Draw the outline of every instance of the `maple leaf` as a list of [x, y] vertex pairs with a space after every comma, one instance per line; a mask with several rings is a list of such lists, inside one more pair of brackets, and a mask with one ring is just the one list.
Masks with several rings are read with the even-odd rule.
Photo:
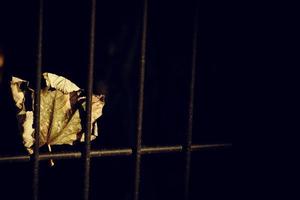
[[[40, 114], [40, 139], [39, 146], [48, 145], [49, 151], [51, 151], [51, 145], [59, 145], [66, 144], [73, 145], [75, 141], [84, 141], [84, 134], [82, 128], [82, 111], [85, 111], [86, 98], [81, 96], [83, 91], [75, 84], [63, 77], [50, 73], [43, 73], [43, 77], [47, 86], [41, 89]], [[11, 84], [11, 89], [14, 101], [18, 110], [17, 116], [20, 127], [24, 145], [29, 153], [33, 154], [34, 134], [33, 123], [34, 119], [33, 115], [34, 109], [27, 106], [26, 102], [30, 101], [33, 106], [34, 89], [33, 91], [29, 86], [29, 82], [16, 77], [12, 77]], [[104, 95], [92, 95], [92, 105], [91, 128], [92, 132], [91, 136], [91, 140], [95, 139], [98, 135], [98, 129], [96, 121], [102, 114], [102, 109], [105, 104], [104, 99]], [[30, 97], [30, 99], [26, 99], [25, 96]]]

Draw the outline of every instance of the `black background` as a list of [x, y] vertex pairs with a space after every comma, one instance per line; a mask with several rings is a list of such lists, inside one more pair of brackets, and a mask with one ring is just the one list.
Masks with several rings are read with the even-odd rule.
[[[193, 23], [195, 11], [195, 1], [167, 1], [151, 0], [149, 4], [147, 42], [145, 93], [143, 129], [143, 145], [170, 145], [181, 144], [187, 131], [189, 90], [192, 50]], [[94, 79], [94, 93], [106, 93], [106, 104], [103, 115], [99, 121], [100, 135], [92, 144], [92, 149], [126, 147], [132, 147], [135, 132], [137, 104], [138, 72], [140, 52], [142, 1], [137, 0], [123, 1], [97, 1], [96, 38]], [[199, 2], [199, 25], [194, 116], [193, 143], [198, 144], [232, 142], [233, 130], [235, 123], [232, 119], [233, 114], [231, 87], [231, 76], [228, 71], [232, 64], [232, 35], [230, 5], [222, 1]], [[0, 155], [17, 155], [26, 153], [17, 129], [14, 106], [9, 92], [9, 80], [12, 75], [34, 82], [36, 59], [37, 33], [37, 1], [23, 1], [1, 1], [0, 11], [1, 15], [0, 44], [5, 56], [4, 80], [1, 86], [0, 105], [1, 124], [0, 141]], [[71, 0], [45, 0], [43, 46], [43, 71], [52, 72], [70, 79], [80, 87], [84, 89], [86, 81], [86, 69], [88, 60], [89, 24], [89, 1]], [[191, 188], [191, 199], [228, 199], [232, 197], [232, 149], [220, 149], [193, 153], [192, 161]], [[184, 159], [182, 154], [167, 155], [148, 155], [142, 158], [142, 170], [141, 199], [183, 199]], [[111, 157], [92, 160], [91, 185], [91, 199], [132, 199], [133, 169], [133, 159], [129, 157]], [[78, 159], [68, 161], [56, 161], [55, 167], [50, 168], [47, 162], [41, 162], [40, 185], [40, 199], [81, 199], [82, 165]], [[30, 199], [31, 187], [31, 169], [29, 163], [0, 163], [0, 199]], [[55, 146], [52, 151], [65, 151], [80, 150], [82, 145], [70, 146]]]

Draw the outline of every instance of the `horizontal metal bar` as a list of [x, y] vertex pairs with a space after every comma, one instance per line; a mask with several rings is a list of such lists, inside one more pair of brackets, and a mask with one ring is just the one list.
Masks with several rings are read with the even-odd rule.
[[133, 151], [131, 151], [133, 150], [129, 148], [127, 149], [119, 149], [103, 150], [95, 151], [91, 151], [91, 157], [97, 157], [114, 156], [127, 156], [131, 155]]
[[[91, 151], [91, 157], [98, 157], [117, 156], [124, 156], [133, 154], [131, 149], [112, 149], [106, 150], [108, 149], [105, 149], [101, 150], [97, 150]], [[47, 160], [51, 158], [52, 159], [78, 159], [82, 157], [82, 153], [80, 152], [64, 152], [60, 153], [51, 153], [43, 154], [40, 156], [40, 160]]]
[[59, 159], [78, 159], [82, 157], [82, 153], [80, 152], [60, 152], [58, 153], [45, 153], [40, 155], [40, 160]]
[[144, 154], [150, 154], [163, 153], [180, 152], [182, 151], [182, 146], [180, 145], [176, 145], [178, 146], [165, 146], [149, 147], [145, 147], [141, 149], [141, 153]]
[[21, 155], [19, 156], [8, 156], [0, 157], [0, 163], [3, 162], [26, 162], [31, 160], [30, 156], [28, 155]]
[[191, 146], [191, 151], [198, 151], [204, 149], [210, 149], [219, 148], [226, 147], [230, 147], [233, 145], [229, 143], [227, 144], [195, 144]]
[[[117, 156], [128, 156], [132, 155], [133, 150], [130, 148], [126, 148], [122, 149], [114, 149], [92, 150], [91, 153], [91, 157], [94, 158], [100, 157]], [[183, 148], [181, 145], [175, 145], [173, 146], [162, 146], [146, 147], [142, 147], [141, 150], [141, 155], [148, 154], [171, 153], [174, 152], [182, 152]], [[57, 153], [40, 153], [39, 160], [45, 160], [54, 159], [58, 160], [63, 159], [78, 159], [82, 157], [82, 153], [80, 152], [59, 152]], [[233, 145], [231, 144], [195, 144], [191, 146], [191, 150], [193, 151], [197, 151], [207, 149], [212, 149], [216, 148], [229, 147]], [[20, 155], [16, 156], [6, 156], [0, 157], [0, 162], [26, 162], [31, 160], [31, 157], [28, 155]]]

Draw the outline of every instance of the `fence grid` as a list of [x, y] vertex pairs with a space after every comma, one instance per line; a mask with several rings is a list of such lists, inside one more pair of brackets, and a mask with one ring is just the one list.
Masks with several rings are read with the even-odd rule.
[[33, 200], [39, 200], [39, 162], [45, 160], [54, 159], [58, 160], [67, 159], [82, 159], [84, 171], [83, 192], [83, 199], [88, 200], [90, 192], [90, 166], [91, 158], [96, 158], [112, 156], [133, 156], [135, 164], [134, 173], [133, 199], [136, 200], [140, 199], [141, 167], [141, 156], [151, 154], [176, 153], [184, 153], [185, 157], [185, 168], [184, 199], [189, 199], [189, 191], [191, 156], [193, 151], [199, 151], [209, 149], [230, 147], [231, 144], [192, 144], [193, 120], [194, 98], [196, 67], [198, 28], [198, 9], [196, 5], [195, 9], [196, 11], [194, 25], [191, 74], [188, 114], [188, 128], [185, 136], [185, 140], [182, 145], [164, 146], [143, 146], [142, 139], [144, 88], [146, 60], [146, 51], [148, 11], [148, 0], [144, 0], [143, 9], [141, 47], [139, 77], [139, 87], [136, 132], [135, 142], [135, 146], [131, 148], [113, 149], [91, 150], [91, 144], [90, 139], [91, 131], [89, 127], [91, 127], [91, 103], [93, 87], [94, 60], [95, 44], [96, 8], [96, 0], [90, 0], [90, 24], [89, 47], [89, 58], [87, 68], [87, 81], [86, 85], [87, 97], [87, 103], [84, 123], [83, 123], [85, 135], [84, 147], [84, 151], [71, 152], [39, 153], [40, 114], [40, 97], [41, 83], [43, 40], [43, 0], [39, 0], [37, 49], [35, 94], [34, 115], [35, 140], [34, 153], [32, 156], [27, 155], [7, 156], [0, 156], [0, 163], [7, 162], [32, 162], [33, 167], [32, 196]]

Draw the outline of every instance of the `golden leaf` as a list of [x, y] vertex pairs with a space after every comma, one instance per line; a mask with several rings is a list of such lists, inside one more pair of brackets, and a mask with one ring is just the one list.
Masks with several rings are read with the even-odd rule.
[[[64, 77], [49, 73], [44, 73], [43, 76], [46, 82], [46, 87], [41, 90], [40, 115], [40, 142], [39, 146], [48, 145], [49, 149], [51, 149], [50, 145], [58, 145], [67, 144], [71, 145], [76, 141], [84, 141], [84, 135], [82, 129], [82, 113], [85, 109], [85, 97], [79, 97], [82, 91], [79, 87]], [[34, 119], [33, 118], [33, 112], [26, 108], [25, 101], [33, 101], [33, 97], [32, 100], [25, 99], [25, 93], [27, 92], [31, 93], [31, 98], [33, 95], [33, 90], [29, 88], [29, 84], [28, 81], [13, 77], [11, 83], [11, 89], [16, 106], [19, 110], [16, 116], [21, 116], [19, 122], [22, 128], [21, 132], [23, 139], [23, 143], [29, 153], [33, 153], [32, 147], [34, 143], [34, 130], [32, 127]], [[92, 126], [90, 127], [92, 131], [91, 140], [95, 139], [98, 134], [98, 129], [96, 121], [102, 114], [102, 110], [104, 105], [104, 95], [92, 95], [92, 114], [91, 118]], [[21, 83], [26, 83], [27, 88], [21, 87]]]

